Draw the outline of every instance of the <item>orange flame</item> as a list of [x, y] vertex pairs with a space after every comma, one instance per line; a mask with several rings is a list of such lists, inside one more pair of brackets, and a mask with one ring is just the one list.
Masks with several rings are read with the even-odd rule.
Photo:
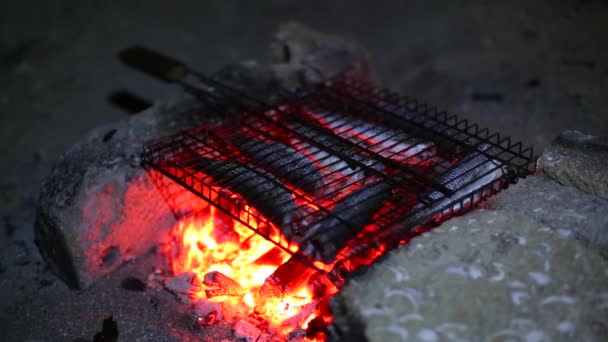
[[[294, 325], [284, 323], [291, 322], [290, 318], [307, 313], [307, 317], [297, 317], [296, 322], [301, 322], [300, 327], [305, 328], [318, 313], [310, 309], [316, 303], [311, 290], [304, 285], [283, 298], [262, 298], [258, 291], [264, 282], [278, 267], [289, 259], [291, 255], [249, 228], [209, 205], [204, 215], [187, 218], [180, 221], [173, 230], [174, 245], [172, 253], [171, 264], [174, 275], [190, 271], [196, 274], [201, 287], [191, 296], [195, 299], [205, 298], [210, 301], [221, 302], [228, 302], [236, 306], [245, 307], [248, 311], [264, 318], [283, 335], [294, 329]], [[217, 271], [237, 282], [242, 289], [237, 296], [219, 296], [208, 298], [205, 291], [212, 288], [202, 283], [206, 273]], [[271, 238], [275, 241], [282, 241], [279, 230], [271, 226]], [[297, 245], [287, 245], [286, 248], [293, 252], [297, 251]], [[257, 229], [256, 223], [248, 221], [252, 228]]]

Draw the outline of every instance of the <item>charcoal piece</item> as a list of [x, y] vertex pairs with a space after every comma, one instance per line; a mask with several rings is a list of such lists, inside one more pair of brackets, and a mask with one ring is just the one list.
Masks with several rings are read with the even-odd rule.
[[193, 308], [193, 313], [198, 317], [197, 321], [202, 325], [209, 324], [223, 320], [223, 312], [221, 303], [214, 302], [204, 299], [200, 299], [194, 303]]
[[282, 264], [268, 277], [265, 280], [259, 291], [260, 295], [264, 297], [280, 297], [286, 295], [299, 288], [308, 281], [309, 277], [314, 273], [314, 269], [310, 267], [301, 260], [300, 257], [294, 255], [288, 260]]
[[129, 291], [138, 292], [142, 292], [146, 290], [147, 286], [143, 281], [138, 278], [132, 277], [126, 277], [121, 283], [121, 287], [126, 290]]
[[327, 334], [327, 328], [328, 324], [321, 316], [317, 316], [310, 321], [307, 326], [306, 331], [306, 337], [311, 340], [319, 338], [320, 339]]
[[234, 280], [218, 271], [212, 271], [205, 274], [203, 282], [206, 285], [211, 288], [206, 289], [205, 291], [207, 298], [211, 298], [217, 296], [239, 296], [245, 294], [245, 290]]
[[333, 262], [338, 252], [359, 232], [368, 224], [374, 215], [380, 208], [390, 197], [392, 193], [390, 185], [382, 181], [367, 184], [354, 191], [337, 203], [331, 213], [320, 220], [313, 227], [303, 238], [301, 244], [301, 250], [303, 254], [314, 259], [329, 263]]
[[314, 195], [323, 184], [322, 174], [308, 158], [301, 153], [281, 143], [261, 140], [250, 138], [245, 141], [240, 141], [236, 146], [249, 157], [251, 162], [256, 165], [265, 169], [276, 177], [295, 187], [304, 191], [309, 194]]
[[254, 261], [253, 263], [257, 265], [268, 265], [279, 264], [283, 259], [284, 253], [285, 253], [282, 249], [278, 247], [274, 247]]
[[114, 342], [118, 341], [119, 332], [118, 327], [116, 322], [112, 316], [111, 316], [103, 320], [102, 328], [101, 332], [96, 333], [93, 339], [93, 342]]
[[288, 189], [283, 186], [278, 179], [267, 172], [254, 166], [250, 165], [224, 161], [220, 160], [211, 160], [207, 159], [199, 162], [192, 166], [193, 169], [203, 172], [212, 177], [216, 185], [226, 188], [241, 195], [245, 200], [265, 217], [279, 227], [287, 239], [292, 238], [296, 233], [293, 225], [295, 216], [298, 214], [298, 208], [291, 195]]
[[295, 315], [286, 319], [281, 322], [281, 328], [284, 329], [290, 327], [294, 328], [302, 326], [302, 323], [304, 323], [304, 320], [308, 318], [312, 314], [316, 311], [319, 304], [317, 300], [312, 302], [308, 303], [301, 306], [298, 313]]
[[235, 339], [239, 341], [254, 342], [258, 340], [258, 338], [262, 333], [256, 326], [244, 320], [240, 320], [232, 327]]

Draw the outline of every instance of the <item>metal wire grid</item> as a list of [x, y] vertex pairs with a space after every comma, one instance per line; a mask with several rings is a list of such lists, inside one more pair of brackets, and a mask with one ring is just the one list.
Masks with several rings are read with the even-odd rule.
[[[459, 212], [469, 209], [476, 203], [528, 173], [533, 159], [532, 151], [479, 127], [388, 91], [346, 78], [338, 78], [297, 96], [289, 96], [286, 105], [264, 107], [261, 102], [243, 95], [239, 91], [198, 75], [211, 89], [186, 88], [207, 104], [221, 109], [222, 102], [241, 104], [242, 114], [219, 125], [201, 127], [149, 144], [144, 155], [146, 165], [157, 170], [288, 252], [289, 240], [272, 238], [273, 223], [237, 198], [228, 196], [218, 189], [216, 178], [202, 175], [192, 171], [199, 164], [214, 159], [237, 163], [260, 178], [284, 187], [285, 175], [275, 178], [277, 170], [264, 170], [265, 159], [273, 153], [270, 149], [265, 153], [263, 143], [297, 139], [302, 144], [290, 146], [303, 158], [311, 159], [311, 155], [319, 151], [325, 152], [324, 158], [336, 160], [319, 168], [330, 181], [322, 186], [328, 189], [321, 198], [290, 189], [300, 208], [309, 204], [319, 209], [306, 215], [333, 215], [341, 224], [352, 225], [331, 211], [346, 188], [353, 187], [374, 177], [392, 185], [393, 189], [388, 208], [367, 223], [365, 228], [353, 227], [360, 230], [348, 245], [356, 247], [346, 249], [336, 256], [336, 268], [330, 274], [335, 283], [343, 279], [335, 275], [344, 268], [345, 263], [376, 248], [390, 248], [406, 239], [412, 229], [432, 219], [439, 220], [453, 213], [450, 208], [458, 208]], [[482, 153], [510, 167], [514, 172], [439, 207], [432, 206], [438, 199], [425, 199], [417, 194], [439, 191], [443, 196], [444, 201], [460, 189], [436, 182], [437, 176], [451, 167], [455, 161], [443, 159], [432, 167], [423, 167], [415, 163], [395, 163], [385, 154], [369, 145], [365, 147], [350, 139], [306, 118], [302, 110], [328, 114], [337, 113], [351, 115], [397, 128], [414, 136], [434, 141], [443, 155], [457, 154], [483, 143], [489, 143], [493, 148]], [[365, 173], [365, 178], [340, 183], [341, 177], [330, 177], [353, 166]], [[256, 138], [253, 148], [259, 147], [260, 154], [253, 158], [242, 152], [242, 144], [246, 143]], [[332, 165], [346, 160], [346, 166], [332, 170]], [[303, 258], [308, 265], [321, 272], [308, 258]], [[417, 203], [422, 203], [417, 212], [409, 210]], [[319, 141], [320, 136], [329, 137], [330, 143]], [[353, 157], [354, 150], [368, 161]], [[376, 165], [388, 166], [392, 174]], [[424, 216], [416, 217], [417, 213], [424, 211]]]

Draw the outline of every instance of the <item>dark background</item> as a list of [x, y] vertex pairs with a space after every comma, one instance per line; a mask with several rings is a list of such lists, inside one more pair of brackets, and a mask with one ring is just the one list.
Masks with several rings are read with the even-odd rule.
[[[17, 308], [27, 307], [33, 300], [67, 290], [46, 271], [32, 242], [33, 206], [41, 180], [61, 153], [93, 127], [132, 115], [111, 103], [109, 95], [124, 88], [157, 102], [177, 91], [122, 66], [115, 56], [118, 51], [132, 44], [146, 45], [179, 58], [203, 72], [212, 72], [227, 63], [250, 59], [269, 60], [269, 42], [280, 23], [293, 19], [322, 31], [333, 33], [358, 41], [369, 49], [381, 79], [388, 86], [535, 146], [538, 152], [563, 130], [576, 129], [591, 134], [608, 134], [608, 1], [480, 1], [458, 0], [431, 1], [113, 1], [32, 1], [4, 0], [0, 6], [0, 225], [4, 227], [0, 234], [0, 315], [15, 318]], [[4, 328], [11, 329], [10, 320], [3, 320]]]

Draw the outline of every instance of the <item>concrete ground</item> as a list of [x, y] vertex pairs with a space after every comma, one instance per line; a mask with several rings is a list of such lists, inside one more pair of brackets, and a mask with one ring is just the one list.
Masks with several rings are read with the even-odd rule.
[[153, 101], [160, 101], [176, 90], [120, 65], [115, 55], [118, 51], [132, 44], [149, 46], [179, 58], [203, 72], [212, 72], [227, 63], [250, 59], [269, 59], [269, 41], [280, 23], [290, 19], [358, 41], [369, 49], [381, 79], [390, 87], [533, 145], [539, 151], [564, 129], [576, 129], [591, 134], [608, 134], [608, 20], [608, 3], [600, 0], [491, 2], [487, 1], [294, 1], [239, 2], [235, 1], [154, 1], [86, 2], [66, 0], [49, 2], [8, 0], [3, 2], [0, 12], [0, 152], [3, 167], [0, 186], [0, 270], [0, 336], [8, 336], [8, 340], [23, 340], [24, 334], [11, 334], [15, 328], [32, 327], [31, 340], [73, 340], [89, 333], [75, 330], [63, 337], [50, 338], [43, 332], [57, 328], [38, 325], [17, 314], [40, 307], [58, 305], [51, 298], [70, 295], [66, 288], [46, 271], [32, 240], [32, 229], [35, 198], [41, 182], [61, 153], [93, 127], [131, 115], [108, 100], [114, 92], [126, 89]]

